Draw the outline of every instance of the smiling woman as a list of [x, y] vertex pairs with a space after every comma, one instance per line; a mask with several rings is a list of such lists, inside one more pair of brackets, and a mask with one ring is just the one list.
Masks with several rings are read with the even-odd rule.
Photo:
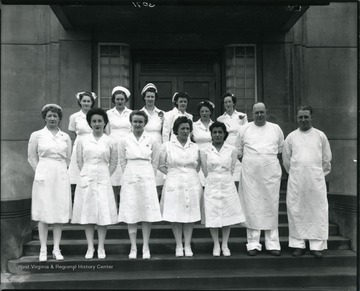
[[215, 122], [210, 127], [212, 143], [200, 151], [202, 169], [206, 178], [206, 185], [204, 193], [204, 217], [205, 227], [209, 228], [214, 243], [213, 252], [213, 256], [220, 256], [219, 229], [222, 228], [222, 240], [221, 249], [224, 256], [230, 256], [231, 254], [228, 244], [231, 225], [244, 222], [245, 218], [242, 208], [237, 190], [232, 178], [237, 159], [237, 153], [236, 148], [228, 144], [224, 143], [228, 135], [225, 124], [220, 122]]
[[106, 256], [104, 247], [107, 228], [107, 225], [116, 224], [117, 212], [114, 195], [110, 178], [117, 166], [117, 149], [116, 144], [111, 138], [104, 134], [104, 129], [108, 122], [107, 114], [100, 108], [90, 109], [86, 117], [88, 124], [92, 129], [92, 133], [78, 142], [76, 150], [77, 158], [77, 162], [80, 169], [80, 176], [79, 183], [75, 192], [75, 196], [72, 223], [84, 224], [88, 247], [85, 259], [92, 259], [95, 251], [94, 244], [94, 225], [97, 225], [98, 235], [98, 246], [97, 255], [99, 259], [104, 259]]

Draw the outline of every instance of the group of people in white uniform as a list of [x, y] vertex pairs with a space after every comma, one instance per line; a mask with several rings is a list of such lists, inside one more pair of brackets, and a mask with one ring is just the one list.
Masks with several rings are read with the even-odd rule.
[[[322, 250], [327, 249], [328, 221], [325, 175], [330, 172], [331, 151], [325, 134], [311, 126], [312, 110], [310, 106], [299, 107], [297, 114], [299, 129], [290, 134], [284, 143], [284, 136], [279, 126], [266, 120], [266, 104], [258, 102], [253, 105], [253, 122], [248, 122], [247, 115], [235, 110], [236, 97], [229, 92], [222, 97], [225, 111], [214, 123], [211, 118], [215, 105], [209, 101], [200, 102], [197, 108], [201, 118], [196, 122], [192, 122], [193, 116], [186, 111], [190, 98], [186, 92], [176, 92], [172, 100], [175, 106], [171, 111], [163, 112], [155, 106], [158, 93], [156, 86], [149, 82], [140, 93], [146, 105], [140, 110], [131, 110], [125, 106], [131, 95], [127, 88], [120, 86], [113, 87], [111, 99], [115, 107], [107, 111], [94, 107], [96, 96], [93, 92], [81, 92], [76, 95], [81, 110], [70, 116], [69, 129], [76, 137], [72, 148], [70, 136], [59, 129], [59, 123], [62, 118], [62, 108], [56, 104], [46, 104], [41, 111], [46, 124], [44, 128], [31, 134], [28, 149], [28, 160], [35, 172], [32, 194], [32, 219], [38, 222], [40, 245], [39, 261], [47, 261], [48, 224], [53, 224], [54, 241], [52, 255], [57, 260], [64, 260], [60, 247], [62, 224], [69, 222], [84, 225], [88, 247], [85, 255], [85, 259], [93, 259], [95, 251], [94, 240], [95, 225], [98, 233], [97, 258], [102, 259], [106, 258], [105, 245], [107, 226], [123, 222], [127, 224], [130, 241], [129, 259], [137, 259], [137, 224], [141, 223], [143, 241], [142, 259], [151, 259], [149, 243], [152, 222], [170, 221], [175, 240], [175, 257], [193, 256], [191, 244], [194, 223], [201, 221], [209, 230], [214, 243], [212, 256], [231, 256], [228, 242], [231, 225], [244, 223], [247, 230], [247, 255], [254, 256], [262, 249], [260, 238], [261, 230], [265, 231], [265, 248], [274, 256], [281, 255], [278, 228], [278, 215], [281, 168], [278, 157], [282, 154], [285, 168], [289, 173], [287, 200], [289, 223], [289, 246], [295, 248], [294, 257], [305, 254], [305, 239], [309, 240], [311, 253], [318, 258], [322, 256]], [[72, 206], [71, 184], [76, 184], [74, 201]], [[219, 228], [223, 232], [220, 245]], [[162, 186], [160, 200], [158, 194]]]

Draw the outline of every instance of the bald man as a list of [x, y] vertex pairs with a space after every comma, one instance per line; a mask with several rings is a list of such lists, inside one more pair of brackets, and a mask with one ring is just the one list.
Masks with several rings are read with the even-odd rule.
[[279, 160], [282, 151], [284, 140], [284, 136], [282, 131], [278, 125], [267, 121], [267, 109], [265, 104], [261, 102], [256, 102], [253, 106], [253, 117], [254, 121], [242, 126], [238, 134], [236, 144], [239, 158], [242, 162], [242, 167], [239, 191], [240, 196], [246, 217], [247, 237], [247, 254], [250, 256], [256, 256], [258, 252], [262, 250], [262, 246], [260, 242], [261, 229], [265, 231], [265, 248], [269, 251], [271, 255], [277, 256], [281, 255], [278, 230], [279, 192], [282, 172]]

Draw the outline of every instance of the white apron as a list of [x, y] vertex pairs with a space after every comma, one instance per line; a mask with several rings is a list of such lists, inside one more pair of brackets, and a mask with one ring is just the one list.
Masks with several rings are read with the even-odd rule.
[[289, 134], [284, 143], [283, 155], [284, 167], [289, 173], [287, 192], [287, 208], [289, 224], [289, 236], [300, 239], [328, 240], [328, 204], [325, 177], [331, 170], [331, 152], [329, 143], [324, 133], [316, 129], [312, 128], [304, 133], [298, 129]]
[[71, 209], [72, 205], [71, 194], [71, 189], [67, 169], [67, 165], [65, 159], [40, 158], [39, 162], [36, 169], [34, 181], [32, 189], [32, 220], [44, 222], [49, 224], [60, 223], [68, 223], [71, 217]]
[[104, 134], [97, 142], [92, 135], [82, 140], [82, 152], [84, 163], [80, 173], [80, 179], [75, 191], [75, 197], [74, 201], [72, 223], [86, 224], [107, 225], [115, 224], [117, 221], [117, 212], [113, 189], [111, 184], [109, 168], [110, 158], [110, 146], [115, 150], [115, 146], [110, 138]]
[[208, 174], [205, 181], [204, 200], [204, 219], [206, 227], [221, 227], [240, 223], [245, 221], [245, 218], [236, 187], [232, 177], [232, 172], [234, 168], [237, 157], [236, 151], [234, 147], [224, 144], [219, 153], [212, 144], [201, 151], [201, 160], [205, 174]]
[[156, 187], [154, 171], [152, 164], [149, 160], [128, 160], [123, 175], [122, 186], [120, 196], [120, 205], [118, 219], [119, 222], [123, 222], [131, 224], [139, 222], [154, 222], [162, 220]]
[[169, 168], [166, 178], [162, 193], [161, 202], [161, 209], [163, 217], [163, 220], [171, 222], [186, 223], [195, 222], [201, 220], [201, 203], [202, 187], [196, 169], [192, 168]]
[[290, 170], [287, 188], [287, 195], [286, 199], [288, 212], [289, 230], [289, 235], [294, 238], [303, 239], [326, 240], [328, 239], [328, 205], [325, 178], [322, 168], [316, 167], [309, 167], [292, 164]]
[[276, 155], [262, 155], [261, 157], [250, 155], [244, 155], [242, 162], [242, 179], [240, 185], [242, 191], [239, 191], [245, 214], [247, 228], [262, 230], [267, 230], [276, 229], [278, 225], [279, 194], [281, 177], [281, 168], [278, 159]]

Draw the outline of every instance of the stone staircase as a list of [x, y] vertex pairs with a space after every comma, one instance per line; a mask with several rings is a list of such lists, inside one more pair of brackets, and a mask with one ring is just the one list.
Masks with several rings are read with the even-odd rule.
[[331, 223], [329, 227], [328, 249], [322, 259], [316, 259], [307, 252], [303, 257], [297, 258], [292, 257], [292, 250], [288, 248], [288, 228], [284, 192], [280, 203], [279, 230], [282, 253], [281, 257], [274, 257], [264, 251], [255, 257], [246, 256], [246, 229], [240, 225], [234, 226], [231, 230], [229, 245], [232, 257], [212, 257], [213, 245], [209, 231], [200, 224], [195, 225], [192, 243], [194, 257], [175, 258], [175, 243], [169, 222], [153, 223], [150, 242], [151, 260], [142, 260], [141, 255], [142, 242], [140, 228], [138, 232], [138, 260], [128, 260], [130, 244], [126, 225], [121, 223], [108, 228], [106, 243], [106, 260], [84, 260], [87, 247], [83, 226], [69, 224], [64, 226], [61, 245], [65, 261], [57, 261], [50, 256], [52, 249], [52, 232], [49, 231], [48, 262], [38, 262], [39, 244], [37, 229], [33, 230], [33, 239], [24, 246], [24, 254], [20, 259], [9, 261], [8, 265], [9, 273], [2, 274], [2, 289], [129, 289], [204, 290], [218, 289], [235, 290], [356, 290], [356, 271], [357, 259], [356, 252], [350, 250], [350, 241], [338, 235], [338, 227]]

